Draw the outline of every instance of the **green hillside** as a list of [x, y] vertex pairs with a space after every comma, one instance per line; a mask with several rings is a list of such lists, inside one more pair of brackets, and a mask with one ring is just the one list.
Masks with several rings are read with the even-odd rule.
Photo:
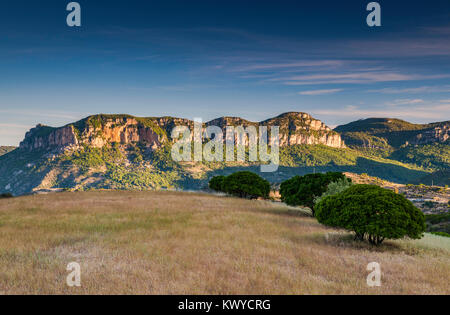
[[449, 122], [434, 123], [428, 124], [414, 124], [399, 119], [381, 118], [372, 118], [368, 119], [360, 120], [344, 125], [338, 126], [334, 130], [340, 133], [346, 143], [350, 146], [370, 147], [386, 149], [398, 148], [414, 139], [418, 135], [426, 131], [444, 124], [448, 124]]
[[424, 168], [435, 169], [450, 169], [450, 146], [448, 141], [444, 143], [436, 143], [427, 145], [415, 146], [407, 146], [399, 149], [392, 153], [388, 158], [396, 160], [406, 163], [415, 164], [419, 166]]
[[448, 169], [446, 170], [441, 170], [425, 176], [415, 181], [414, 183], [419, 184], [429, 185], [446, 186], [446, 185], [450, 186], [450, 170]]
[[443, 170], [448, 169], [450, 165], [450, 149], [448, 137], [449, 121], [426, 124], [413, 124], [399, 119], [377, 118], [356, 121], [335, 128], [335, 131], [339, 132], [344, 140], [347, 146], [366, 155], [374, 156], [413, 165], [421, 169], [426, 169], [430, 171]]
[[[171, 156], [170, 130], [177, 125], [190, 125], [192, 121], [174, 117], [141, 118], [124, 115], [101, 115], [89, 117], [67, 126], [73, 126], [64, 130], [45, 126], [39, 126], [28, 133], [21, 148], [0, 156], [0, 193], [7, 192], [19, 195], [41, 190], [131, 189], [136, 190], [161, 189], [179, 189], [196, 190], [206, 188], [209, 178], [216, 175], [226, 175], [239, 170], [247, 170], [260, 173], [259, 163], [217, 162], [174, 162]], [[423, 125], [412, 124], [398, 119], [366, 119], [335, 128], [345, 140], [348, 147], [333, 147], [322, 144], [310, 145], [285, 145], [280, 148], [280, 166], [277, 172], [260, 174], [272, 183], [279, 183], [294, 176], [317, 172], [337, 171], [368, 175], [396, 183], [433, 183], [437, 185], [450, 185], [447, 173], [432, 173], [440, 170], [448, 171], [450, 164], [450, 149], [448, 141], [442, 142], [448, 131], [448, 122]], [[286, 113], [261, 123], [269, 125], [281, 125], [286, 139], [293, 135], [312, 142], [318, 134], [325, 133], [341, 144], [339, 136], [335, 131], [331, 132], [323, 123], [304, 113]], [[63, 137], [72, 144], [79, 143], [67, 149], [50, 146], [50, 134], [56, 130], [60, 130], [59, 139]], [[145, 142], [133, 140], [132, 136], [142, 135], [150, 130], [162, 141], [151, 147]], [[221, 117], [209, 123], [221, 125], [249, 123], [235, 117]], [[130, 141], [120, 140], [120, 144], [106, 137], [124, 132], [125, 128]], [[402, 144], [419, 135], [418, 139], [433, 142], [418, 145]], [[100, 148], [88, 140], [95, 138], [102, 144]], [[40, 149], [35, 149], [41, 144], [48, 144]], [[75, 136], [79, 142], [72, 141]]]
[[[12, 191], [16, 195], [44, 189], [67, 189], [84, 190], [93, 188], [145, 190], [150, 189], [201, 189], [207, 187], [208, 178], [218, 174], [229, 174], [238, 170], [249, 170], [259, 173], [260, 167], [255, 163], [222, 162], [202, 163], [177, 163], [172, 160], [170, 146], [165, 146], [154, 152], [146, 151], [138, 145], [122, 146], [116, 144], [100, 148], [84, 147], [73, 152], [50, 156], [45, 152], [24, 152], [17, 150], [0, 157], [0, 192]], [[357, 150], [332, 148], [322, 145], [299, 145], [280, 148], [280, 167], [277, 172], [260, 174], [273, 183], [278, 183], [293, 176], [316, 172], [339, 171], [371, 175], [394, 182], [403, 183], [415, 182], [430, 173], [413, 165], [387, 159], [365, 155]]]

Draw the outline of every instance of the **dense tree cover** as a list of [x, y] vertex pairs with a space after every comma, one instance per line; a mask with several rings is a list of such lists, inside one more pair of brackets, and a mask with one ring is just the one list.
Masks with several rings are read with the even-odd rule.
[[247, 171], [241, 171], [232, 174], [228, 176], [219, 176], [212, 178], [209, 184], [211, 189], [218, 191], [222, 191], [235, 196], [243, 198], [255, 199], [259, 197], [268, 198], [270, 191], [270, 183], [266, 180], [254, 173]]
[[450, 233], [450, 213], [443, 213], [441, 214], [431, 214], [425, 215], [427, 227], [427, 231], [434, 232], [441, 232]]
[[209, 182], [209, 188], [215, 191], [223, 191], [224, 189], [223, 184], [226, 177], [224, 176], [214, 176]]
[[355, 232], [357, 238], [361, 240], [367, 239], [371, 244], [378, 245], [382, 243], [384, 239], [398, 239], [406, 236], [415, 239], [421, 238], [426, 228], [424, 214], [409, 201], [405, 197], [394, 192], [374, 185], [354, 185], [337, 195], [325, 197], [316, 207], [316, 216], [319, 222], [327, 226], [343, 228]]
[[317, 204], [326, 197], [339, 194], [340, 193], [347, 189], [352, 185], [352, 181], [350, 179], [346, 178], [341, 178], [334, 182], [332, 182], [327, 186], [327, 190], [319, 197], [314, 198], [314, 203]]
[[450, 169], [446, 169], [448, 170], [441, 170], [425, 176], [419, 179], [412, 181], [413, 183], [420, 184], [428, 185], [445, 186], [449, 186], [450, 184]]
[[450, 141], [445, 143], [436, 143], [427, 145], [415, 146], [407, 146], [396, 151], [391, 154], [390, 158], [406, 163], [416, 164], [417, 165], [424, 168], [435, 169], [446, 169], [450, 168]]
[[340, 179], [346, 179], [345, 175], [339, 172], [329, 172], [324, 174], [319, 173], [317, 174], [308, 174], [304, 176], [297, 176], [283, 182], [280, 187], [280, 192], [282, 201], [291, 206], [306, 206], [312, 209], [314, 215], [314, 199], [322, 195], [327, 189], [328, 185], [332, 182], [338, 181]]
[[[425, 130], [435, 126], [435, 124], [429, 124], [425, 125], [417, 124], [413, 124], [399, 119], [381, 118], [370, 118], [368, 119], [360, 120], [352, 122], [346, 125], [342, 125], [335, 128], [335, 131], [341, 133], [345, 141], [349, 141], [350, 144], [354, 139], [358, 141], [355, 137], [356, 134], [363, 134], [363, 137], [376, 145], [378, 145], [384, 142], [390, 146], [398, 148]], [[369, 138], [373, 136], [379, 139]]]

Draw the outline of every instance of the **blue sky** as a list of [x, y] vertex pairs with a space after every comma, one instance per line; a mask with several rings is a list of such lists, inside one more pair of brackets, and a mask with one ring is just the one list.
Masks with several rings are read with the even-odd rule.
[[0, 7], [0, 145], [18, 145], [26, 131], [38, 123], [60, 126], [95, 113], [126, 113], [139, 116], [157, 116], [170, 115], [189, 118], [200, 117], [206, 120], [226, 115], [240, 116], [247, 119], [259, 121], [287, 111], [306, 111], [331, 126], [369, 117], [395, 117], [418, 123], [450, 120], [450, 4], [448, 0], [409, 1], [378, 1], [382, 9], [382, 27], [370, 29], [366, 23], [366, 0], [299, 1], [250, 1], [244, 0], [212, 1], [136, 1], [79, 0], [82, 10], [82, 28], [71, 28], [66, 25], [66, 6], [70, 1], [35, 0], [21, 1], [4, 0]]

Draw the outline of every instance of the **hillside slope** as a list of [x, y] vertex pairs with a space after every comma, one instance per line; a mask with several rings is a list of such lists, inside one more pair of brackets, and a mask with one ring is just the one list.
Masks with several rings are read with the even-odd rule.
[[15, 149], [17, 148], [13, 146], [0, 146], [0, 156], [10, 152], [14, 150]]
[[427, 124], [413, 124], [399, 119], [379, 118], [372, 118], [353, 122], [346, 125], [338, 126], [334, 130], [340, 133], [347, 146], [370, 155], [378, 156], [393, 160], [415, 165], [431, 171], [448, 169], [450, 166], [450, 121], [439, 122]]
[[[102, 189], [131, 189], [136, 190], [159, 189], [183, 189], [196, 190], [206, 188], [210, 177], [220, 174], [229, 174], [238, 170], [260, 171], [259, 163], [251, 162], [175, 162], [170, 155], [174, 139], [170, 138], [172, 129], [176, 126], [185, 125], [192, 129], [194, 122], [186, 119], [169, 117], [153, 118], [140, 118], [127, 115], [95, 115], [59, 128], [55, 128], [39, 125], [28, 132], [18, 149], [0, 157], [0, 193], [7, 192], [19, 195], [40, 191]], [[340, 135], [306, 113], [297, 113], [291, 112], [257, 123], [234, 117], [222, 117], [203, 124], [203, 128], [214, 125], [224, 129], [228, 126], [280, 126], [280, 168], [274, 173], [261, 173], [261, 175], [273, 183], [279, 183], [293, 176], [316, 172], [335, 171], [351, 172], [360, 174], [364, 173], [397, 183], [415, 183], [437, 169], [448, 168], [448, 157], [444, 158], [448, 149], [448, 143], [436, 143], [429, 146], [441, 146], [434, 151], [440, 158], [429, 156], [429, 150], [408, 150], [413, 147], [402, 148], [393, 153], [400, 156], [375, 154], [358, 146], [347, 148]]]
[[360, 120], [336, 127], [334, 130], [340, 133], [348, 145], [360, 147], [388, 149], [389, 147], [398, 148], [404, 145], [420, 145], [447, 141], [450, 137], [450, 121], [440, 122], [428, 124], [413, 124], [399, 119], [383, 118], [368, 118], [370, 119]]

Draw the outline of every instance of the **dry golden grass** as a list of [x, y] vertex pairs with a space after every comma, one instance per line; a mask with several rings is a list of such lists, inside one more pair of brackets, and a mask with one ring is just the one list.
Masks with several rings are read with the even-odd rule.
[[[0, 294], [450, 294], [450, 252], [449, 239], [429, 236], [421, 241], [389, 241], [378, 249], [366, 244], [354, 242], [349, 234], [325, 228], [300, 212], [276, 203], [253, 201], [199, 194], [168, 192], [113, 192], [100, 191], [81, 193], [61, 193], [0, 200]], [[82, 287], [72, 289], [66, 285], [67, 264], [74, 261], [81, 264]], [[382, 287], [369, 288], [366, 283], [367, 274], [366, 265], [374, 261], [380, 263], [382, 272]]]

